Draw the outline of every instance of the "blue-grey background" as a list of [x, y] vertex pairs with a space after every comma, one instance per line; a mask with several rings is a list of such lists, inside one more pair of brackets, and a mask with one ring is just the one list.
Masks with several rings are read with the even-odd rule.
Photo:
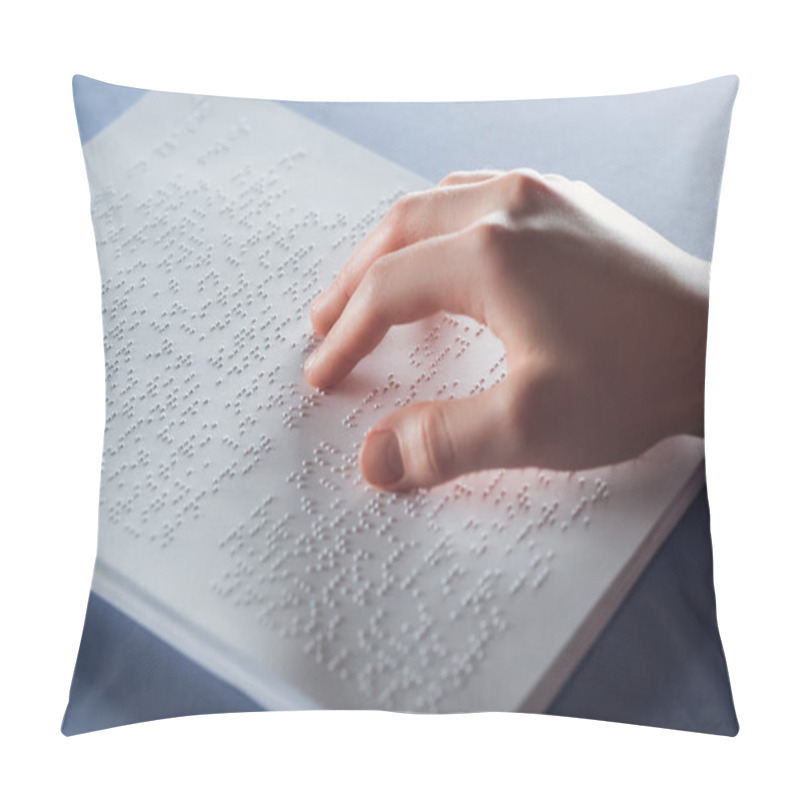
[[[711, 259], [720, 183], [737, 78], [725, 77], [690, 86], [631, 96], [564, 100], [458, 103], [283, 103], [289, 108], [436, 182], [453, 170], [526, 166], [585, 180], [691, 253]], [[707, 492], [704, 487], [549, 709], [549, 713], [730, 735], [738, 731], [725, 659], [717, 628]], [[130, 723], [190, 714], [260, 710], [256, 704], [185, 657], [92, 593], [62, 731], [68, 735]], [[76, 76], [73, 85], [81, 144], [85, 143], [144, 95], [142, 90], [115, 86]]]

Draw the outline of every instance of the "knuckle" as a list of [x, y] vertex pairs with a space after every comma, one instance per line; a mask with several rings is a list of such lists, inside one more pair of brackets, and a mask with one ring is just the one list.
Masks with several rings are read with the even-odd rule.
[[476, 241], [475, 246], [481, 255], [481, 265], [488, 280], [503, 283], [509, 278], [509, 272], [513, 267], [513, 261], [510, 257], [510, 251], [514, 235], [514, 231], [503, 221], [497, 218], [482, 221], [475, 227], [474, 234]]
[[507, 173], [505, 180], [507, 187], [507, 200], [509, 211], [513, 213], [526, 213], [534, 206], [548, 188], [547, 184], [539, 174], [531, 170], [519, 169]]
[[389, 246], [394, 247], [401, 247], [405, 238], [410, 216], [410, 210], [411, 202], [406, 194], [404, 196], [395, 201], [386, 214], [383, 221], [383, 226], [385, 230]]
[[389, 263], [385, 256], [377, 259], [371, 266], [363, 278], [358, 290], [359, 300], [359, 308], [363, 317], [376, 322], [382, 322], [385, 315]]
[[391, 236], [401, 244], [409, 232], [413, 227], [414, 221], [418, 217], [417, 210], [421, 200], [425, 196], [425, 192], [412, 192], [404, 195], [394, 202], [385, 216], [385, 222], [389, 229]]
[[505, 252], [512, 235], [512, 231], [506, 221], [497, 216], [480, 221], [475, 227], [474, 233], [477, 246], [484, 255], [492, 256], [499, 255]]
[[575, 182], [559, 174], [552, 173], [543, 175], [529, 169], [519, 169], [506, 174], [506, 207], [510, 218], [525, 217], [527, 223], [531, 221], [535, 224], [536, 220], [552, 208], [562, 204], [568, 187]]

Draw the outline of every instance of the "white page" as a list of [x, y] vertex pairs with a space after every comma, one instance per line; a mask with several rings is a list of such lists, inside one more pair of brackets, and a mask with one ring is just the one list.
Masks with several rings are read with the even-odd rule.
[[430, 183], [273, 102], [149, 93], [84, 147], [102, 275], [107, 377], [107, 418], [102, 471], [99, 548], [93, 589], [164, 639], [269, 708], [379, 708], [414, 711], [544, 710], [702, 483], [703, 442], [686, 437], [671, 438], [631, 463], [571, 475], [533, 469], [472, 475], [429, 491], [397, 496], [368, 488], [357, 469], [357, 449], [371, 425], [401, 403], [470, 394], [503, 376], [502, 347], [473, 321], [446, 315], [398, 328], [335, 389], [322, 394], [305, 384], [301, 366], [313, 346], [307, 307], [398, 195]]

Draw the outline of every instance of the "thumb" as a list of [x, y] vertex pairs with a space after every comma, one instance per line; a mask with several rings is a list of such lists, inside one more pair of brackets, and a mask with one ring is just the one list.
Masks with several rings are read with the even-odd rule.
[[365, 480], [379, 488], [397, 491], [433, 486], [465, 473], [504, 466], [513, 466], [517, 459], [518, 446], [510, 435], [506, 380], [477, 396], [454, 400], [417, 403], [394, 412], [376, 424], [367, 436], [361, 450], [360, 464]]

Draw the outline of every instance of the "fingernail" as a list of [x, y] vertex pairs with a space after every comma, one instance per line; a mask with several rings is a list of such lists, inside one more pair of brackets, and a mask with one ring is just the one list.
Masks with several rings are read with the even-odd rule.
[[404, 469], [398, 438], [393, 430], [384, 430], [369, 435], [366, 441], [362, 458], [362, 466], [365, 479], [373, 484], [380, 486], [388, 486], [397, 482], [403, 477]]

